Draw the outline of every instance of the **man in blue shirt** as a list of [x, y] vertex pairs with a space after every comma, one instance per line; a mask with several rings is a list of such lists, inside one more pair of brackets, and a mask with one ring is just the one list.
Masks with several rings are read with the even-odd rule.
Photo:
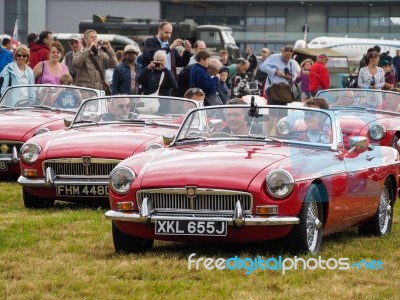
[[10, 39], [5, 37], [2, 41], [2, 45], [0, 49], [0, 73], [6, 65], [13, 61], [12, 53], [7, 49], [3, 46], [10, 43]]

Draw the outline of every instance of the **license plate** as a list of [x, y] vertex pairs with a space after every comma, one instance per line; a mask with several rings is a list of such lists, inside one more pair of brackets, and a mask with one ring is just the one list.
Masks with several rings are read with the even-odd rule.
[[195, 235], [218, 236], [227, 236], [227, 221], [202, 221], [194, 220], [196, 221], [182, 220], [156, 220], [155, 234], [160, 235]]
[[8, 170], [8, 166], [7, 162], [3, 161], [0, 161], [0, 171], [6, 171]]
[[108, 196], [109, 194], [108, 189], [108, 185], [57, 185], [56, 188], [56, 192], [58, 196], [74, 196], [97, 197]]

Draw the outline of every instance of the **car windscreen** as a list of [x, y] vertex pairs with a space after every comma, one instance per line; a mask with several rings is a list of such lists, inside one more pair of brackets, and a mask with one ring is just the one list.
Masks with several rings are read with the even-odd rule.
[[272, 140], [286, 142], [293, 142], [324, 145], [329, 146], [333, 144], [335, 132], [330, 114], [323, 110], [274, 106], [257, 107], [257, 108], [244, 105], [227, 105], [225, 106], [217, 106], [202, 108], [198, 110], [190, 112], [180, 130], [175, 141], [196, 140], [225, 139], [230, 141], [250, 139], [264, 141]]
[[96, 122], [97, 124], [115, 122], [133, 122], [141, 123], [140, 121], [151, 123], [161, 123], [178, 126], [182, 123], [187, 113], [198, 106], [201, 102], [181, 98], [158, 96], [159, 97], [130, 95], [123, 95], [119, 96], [115, 96], [92, 99], [83, 102], [76, 116], [72, 126], [85, 123]]
[[345, 107], [343, 108], [359, 107], [368, 109], [372, 109], [390, 112], [393, 113], [400, 113], [400, 93], [395, 92], [391, 91], [375, 90], [359, 89], [335, 89], [331, 90], [324, 90], [319, 92], [317, 96], [326, 99], [332, 108], [338, 108]]
[[13, 86], [7, 89], [1, 99], [0, 107], [27, 108], [37, 108], [41, 106], [45, 107], [72, 110], [76, 111], [82, 102], [86, 99], [96, 97], [98, 96], [98, 91], [75, 86], [53, 85], [21, 85], [17, 86]]

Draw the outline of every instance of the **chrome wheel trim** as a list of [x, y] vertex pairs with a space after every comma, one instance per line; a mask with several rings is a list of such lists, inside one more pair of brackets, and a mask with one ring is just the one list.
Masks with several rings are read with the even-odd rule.
[[391, 213], [392, 209], [390, 203], [390, 197], [389, 192], [387, 187], [385, 186], [383, 190], [381, 195], [378, 209], [379, 223], [379, 228], [381, 235], [385, 234], [388, 230], [391, 218]]
[[319, 219], [318, 218], [318, 207], [316, 202], [313, 198], [309, 203], [307, 211], [307, 236], [306, 234], [307, 240], [307, 245], [310, 252], [314, 252], [318, 244], [319, 234], [319, 228], [321, 227], [321, 223]]

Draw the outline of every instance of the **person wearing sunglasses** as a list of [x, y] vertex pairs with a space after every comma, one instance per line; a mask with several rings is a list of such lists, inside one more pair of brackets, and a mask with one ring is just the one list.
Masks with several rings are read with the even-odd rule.
[[75, 83], [76, 72], [74, 67], [72, 63], [73, 55], [77, 53], [77, 55], [82, 52], [84, 48], [83, 48], [81, 36], [77, 34], [72, 34], [68, 40], [71, 51], [67, 52], [64, 57], [61, 63], [67, 65], [68, 68], [70, 73], [73, 79], [73, 83]]
[[[330, 124], [327, 125], [328, 115], [323, 113], [319, 111], [304, 111], [304, 121], [306, 128], [306, 132], [302, 134], [298, 137], [298, 140], [316, 143], [320, 143], [327, 144], [331, 142], [331, 134], [329, 131]], [[304, 102], [304, 107], [320, 109], [329, 110], [329, 105], [325, 98], [317, 97], [313, 97]]]
[[[21, 45], [15, 50], [14, 55], [14, 61], [5, 66], [3, 70], [0, 74], [0, 77], [3, 77], [3, 83], [1, 89], [1, 95], [3, 95], [5, 91], [9, 86], [30, 84], [34, 84], [34, 76], [33, 71], [28, 65], [30, 57], [30, 52], [29, 48], [24, 45]], [[24, 94], [20, 95], [23, 98], [28, 98], [28, 89], [18, 89]], [[16, 98], [14, 102], [18, 101]]]
[[124, 119], [126, 119], [129, 117], [130, 107], [131, 109], [130, 99], [125, 97], [120, 97], [122, 98], [115, 98], [111, 99], [110, 106], [110, 113], [117, 115]]

